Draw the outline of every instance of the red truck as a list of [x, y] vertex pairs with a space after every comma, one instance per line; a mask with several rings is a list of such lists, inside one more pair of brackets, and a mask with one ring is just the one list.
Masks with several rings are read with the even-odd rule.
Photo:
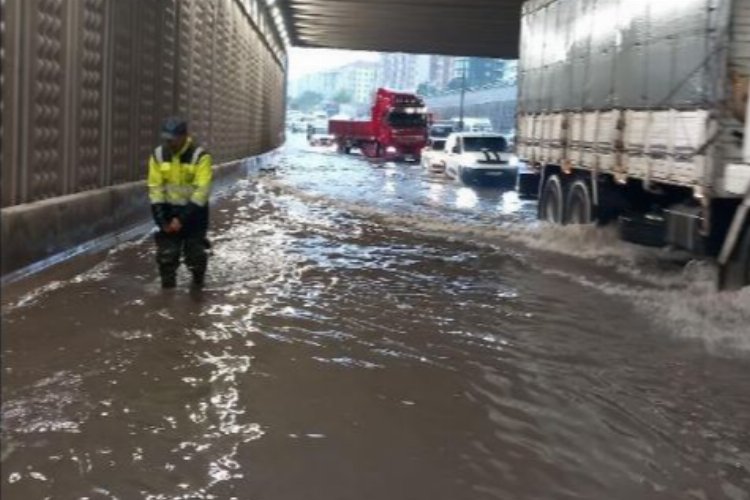
[[369, 121], [341, 120], [329, 120], [329, 134], [333, 135], [340, 152], [349, 153], [352, 148], [359, 148], [366, 157], [391, 160], [410, 159], [419, 160], [421, 150], [426, 145], [429, 121], [424, 102], [419, 95], [378, 88]]

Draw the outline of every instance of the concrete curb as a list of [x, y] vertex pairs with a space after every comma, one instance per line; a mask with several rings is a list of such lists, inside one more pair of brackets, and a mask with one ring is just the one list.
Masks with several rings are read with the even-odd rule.
[[[104, 249], [152, 230], [151, 216], [145, 181], [138, 181], [6, 208], [0, 210], [0, 269], [3, 285], [13, 282], [79, 254]], [[214, 166], [214, 196], [233, 186], [236, 181], [253, 174], [271, 162], [279, 151], [275, 150], [265, 154]]]

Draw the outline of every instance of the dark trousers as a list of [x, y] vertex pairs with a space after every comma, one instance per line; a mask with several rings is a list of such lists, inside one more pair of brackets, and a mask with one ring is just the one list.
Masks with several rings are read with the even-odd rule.
[[205, 231], [183, 231], [179, 233], [167, 233], [160, 231], [155, 235], [157, 250], [157, 261], [161, 277], [163, 282], [173, 282], [176, 278], [176, 272], [180, 264], [180, 259], [184, 254], [184, 261], [196, 281], [203, 281], [206, 270], [208, 258], [207, 249], [208, 245]]

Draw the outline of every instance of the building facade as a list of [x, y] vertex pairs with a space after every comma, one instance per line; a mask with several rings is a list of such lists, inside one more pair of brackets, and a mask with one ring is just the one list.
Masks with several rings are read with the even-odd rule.
[[446, 88], [454, 75], [455, 58], [450, 56], [432, 55], [430, 58], [430, 70], [429, 82], [435, 89], [442, 90]]
[[344, 92], [351, 96], [351, 102], [354, 104], [364, 104], [369, 103], [372, 99], [373, 94], [376, 89], [379, 72], [379, 64], [374, 62], [355, 62], [338, 69], [338, 75], [335, 86], [335, 93]]
[[469, 57], [460, 57], [455, 59], [453, 71], [454, 78], [462, 78], [465, 72], [467, 87], [479, 87], [502, 80], [505, 65], [505, 61], [500, 59]]
[[416, 90], [420, 83], [426, 83], [431, 81], [431, 55], [419, 55], [399, 53], [390, 53], [382, 55], [382, 70], [380, 82], [383, 86], [394, 89], [412, 92]]
[[290, 96], [297, 97], [307, 92], [312, 92], [320, 94], [327, 98], [332, 97], [337, 88], [339, 77], [339, 70], [331, 70], [304, 75], [290, 84]]
[[380, 65], [375, 62], [356, 62], [334, 69], [305, 75], [290, 83], [289, 96], [293, 98], [298, 97], [306, 92], [312, 92], [322, 95], [324, 99], [330, 100], [343, 92], [349, 96], [353, 104], [362, 104], [370, 101], [378, 83]]

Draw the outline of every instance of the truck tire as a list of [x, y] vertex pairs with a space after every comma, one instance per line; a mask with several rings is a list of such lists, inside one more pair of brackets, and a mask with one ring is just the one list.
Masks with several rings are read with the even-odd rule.
[[746, 286], [750, 285], [750, 225], [746, 224], [741, 238], [734, 250], [728, 262], [724, 265], [719, 265], [718, 282], [718, 286], [719, 290], [736, 290]]
[[563, 185], [559, 175], [553, 174], [546, 179], [539, 206], [539, 219], [556, 224], [563, 224], [565, 221], [565, 216], [564, 209], [565, 203]]
[[593, 222], [594, 218], [593, 214], [594, 210], [590, 187], [588, 182], [582, 179], [578, 179], [571, 185], [567, 195], [565, 211], [566, 215], [566, 222], [570, 224], [589, 224]]

